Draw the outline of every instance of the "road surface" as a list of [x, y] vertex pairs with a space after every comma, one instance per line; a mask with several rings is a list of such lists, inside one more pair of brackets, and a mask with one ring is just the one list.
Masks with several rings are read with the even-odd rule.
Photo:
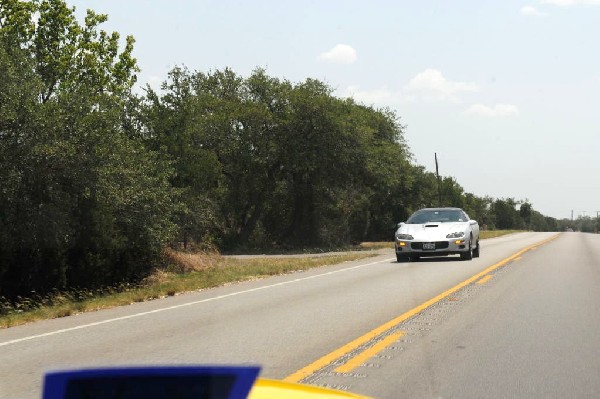
[[555, 239], [553, 233], [522, 233], [483, 241], [481, 257], [472, 261], [444, 258], [397, 264], [393, 251], [364, 260], [193, 293], [102, 311], [0, 330], [0, 398], [40, 398], [42, 375], [47, 370], [97, 366], [163, 364], [261, 364], [263, 377], [305, 382], [344, 389], [380, 398], [581, 397], [600, 397], [600, 235], [564, 233]]

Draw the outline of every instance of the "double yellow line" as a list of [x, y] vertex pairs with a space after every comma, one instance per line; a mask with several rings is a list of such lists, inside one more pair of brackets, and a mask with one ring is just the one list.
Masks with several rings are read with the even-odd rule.
[[[557, 234], [547, 239], [527, 247], [491, 266], [444, 292], [359, 337], [288, 376], [283, 380], [289, 382], [299, 382], [304, 379], [329, 365], [335, 361], [365, 345], [393, 329], [403, 322], [435, 304], [445, 298], [466, 286], [480, 279], [495, 270], [520, 257], [525, 253], [549, 242], [557, 238], [561, 234]], [[359, 366], [367, 360], [387, 347], [400, 338], [405, 333], [401, 332], [396, 332], [383, 338], [342, 365], [337, 367], [334, 371], [339, 372], [348, 372]]]

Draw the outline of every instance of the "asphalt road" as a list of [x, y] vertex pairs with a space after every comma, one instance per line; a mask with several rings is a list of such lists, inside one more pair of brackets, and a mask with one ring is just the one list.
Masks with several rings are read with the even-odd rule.
[[465, 262], [452, 258], [397, 264], [392, 251], [370, 259], [218, 288], [109, 310], [31, 324], [0, 331], [0, 398], [39, 398], [43, 373], [48, 370], [94, 366], [162, 364], [260, 364], [263, 377], [305, 382], [344, 389], [380, 398], [600, 397], [600, 235], [567, 233], [538, 247], [531, 247], [554, 236], [549, 233], [523, 233], [483, 241], [481, 258]]

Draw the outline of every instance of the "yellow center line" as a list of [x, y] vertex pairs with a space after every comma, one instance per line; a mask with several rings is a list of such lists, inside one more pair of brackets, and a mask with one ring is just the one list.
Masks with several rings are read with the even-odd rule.
[[352, 371], [361, 365], [366, 361], [377, 354], [385, 349], [404, 335], [405, 335], [405, 332], [400, 332], [389, 335], [371, 347], [368, 348], [347, 361], [346, 363], [340, 366], [333, 371], [343, 373], [347, 373]]
[[489, 274], [485, 276], [475, 283], [479, 284], [483, 284], [490, 280], [492, 277], [492, 275], [489, 275]]
[[519, 261], [523, 258], [520, 256], [514, 259], [515, 261]]
[[286, 377], [283, 381], [290, 382], [298, 382], [311, 375], [330, 364], [334, 361], [349, 353], [373, 339], [395, 327], [410, 318], [459, 290], [493, 271], [498, 268], [503, 266], [531, 250], [549, 242], [557, 238], [561, 234], [556, 234], [550, 238], [529, 246], [487, 268], [455, 286], [414, 308], [370, 331], [324, 356]]

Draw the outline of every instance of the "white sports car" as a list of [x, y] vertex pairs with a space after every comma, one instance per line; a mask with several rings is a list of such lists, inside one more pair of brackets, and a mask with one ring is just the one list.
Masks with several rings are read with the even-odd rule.
[[459, 253], [461, 260], [470, 260], [474, 257], [479, 257], [480, 252], [479, 237], [479, 225], [475, 220], [471, 220], [467, 214], [460, 208], [425, 208], [416, 212], [404, 223], [399, 223], [395, 236], [395, 249], [398, 262], [405, 260], [417, 261], [420, 257], [439, 256], [445, 256]]

